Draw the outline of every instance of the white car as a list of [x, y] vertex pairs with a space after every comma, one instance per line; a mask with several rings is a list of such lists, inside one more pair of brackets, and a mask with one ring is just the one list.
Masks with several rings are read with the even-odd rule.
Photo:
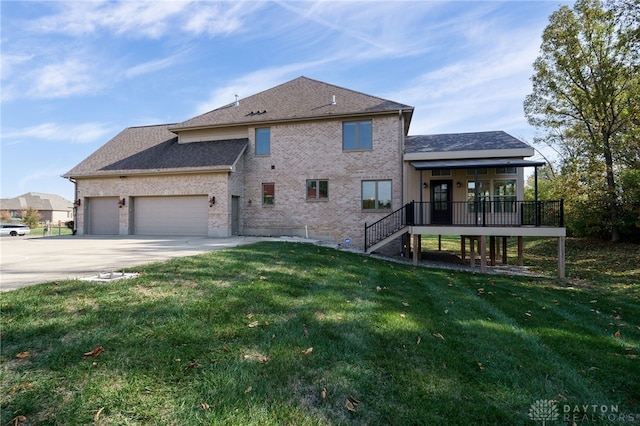
[[0, 235], [21, 236], [25, 235], [30, 234], [30, 228], [25, 225], [14, 225], [8, 224], [10, 225], [1, 225], [0, 230]]

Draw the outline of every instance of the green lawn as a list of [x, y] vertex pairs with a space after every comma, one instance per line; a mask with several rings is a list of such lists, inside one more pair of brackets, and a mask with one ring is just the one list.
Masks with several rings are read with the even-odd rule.
[[[551, 279], [498, 276], [419, 268], [307, 244], [276, 242], [257, 244], [135, 268], [141, 277], [107, 284], [60, 281], [3, 293], [1, 323], [0, 424], [212, 425], [467, 424], [542, 424], [541, 404], [553, 400], [563, 424], [622, 424], [602, 414], [602, 406], [616, 411], [617, 419], [640, 421], [640, 287], [637, 268], [625, 271], [622, 282], [615, 264], [598, 273], [602, 281], [559, 282]], [[564, 420], [566, 406], [574, 417]], [[584, 405], [599, 407], [594, 414]]]

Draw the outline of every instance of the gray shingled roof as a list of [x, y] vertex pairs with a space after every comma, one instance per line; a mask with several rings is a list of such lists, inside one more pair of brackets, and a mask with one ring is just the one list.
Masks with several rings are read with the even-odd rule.
[[171, 130], [217, 126], [235, 124], [302, 119], [314, 119], [327, 117], [388, 112], [396, 112], [401, 109], [411, 117], [413, 107], [403, 104], [304, 77], [300, 77], [238, 101], [238, 106], [234, 102], [219, 108], [170, 127]]
[[490, 131], [486, 132], [463, 133], [453, 134], [423, 135], [409, 136], [405, 138], [405, 153], [451, 152], [460, 151], [494, 150], [505, 149], [515, 149], [530, 148], [529, 145], [510, 135], [503, 131]]
[[73, 208], [72, 202], [67, 200], [60, 196], [55, 194], [29, 192], [13, 198], [0, 200], [0, 210], [25, 210], [28, 208], [33, 208], [40, 211], [67, 211]]
[[147, 171], [165, 171], [197, 169], [207, 170], [228, 168], [232, 166], [248, 144], [248, 138], [240, 139], [179, 144], [177, 136], [166, 129], [171, 125], [165, 125], [133, 127], [124, 130], [67, 173], [62, 177], [72, 177], [110, 175], [122, 173], [143, 173]]

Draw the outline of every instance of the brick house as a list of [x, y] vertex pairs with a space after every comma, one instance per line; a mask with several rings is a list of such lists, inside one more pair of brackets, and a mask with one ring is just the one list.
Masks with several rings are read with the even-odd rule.
[[[467, 235], [470, 223], [457, 223], [464, 216], [476, 217], [486, 203], [473, 205], [475, 201], [492, 200], [490, 216], [507, 209], [515, 222], [503, 223], [513, 230], [523, 226], [515, 220], [522, 208], [524, 179], [523, 168], [541, 165], [523, 159], [534, 154], [532, 148], [501, 131], [461, 135], [407, 136], [414, 107], [303, 77], [298, 78], [180, 123], [127, 128], [63, 176], [76, 184], [77, 234], [230, 236], [234, 235], [295, 236], [334, 241], [370, 251], [386, 248], [397, 251], [408, 244], [407, 235], [448, 233], [455, 229], [456, 235]], [[432, 224], [434, 206], [450, 206], [454, 200], [464, 203], [435, 214], [442, 218]], [[511, 230], [507, 235], [520, 235]]]
[[62, 224], [73, 219], [73, 203], [58, 195], [43, 193], [29, 192], [13, 198], [0, 200], [0, 211], [3, 212], [13, 220], [21, 220], [26, 210], [31, 209], [37, 210], [40, 217], [40, 221], [45, 223], [48, 222], [54, 224]]

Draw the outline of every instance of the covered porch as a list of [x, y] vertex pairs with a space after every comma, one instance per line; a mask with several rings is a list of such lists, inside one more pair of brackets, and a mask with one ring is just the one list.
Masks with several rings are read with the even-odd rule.
[[[414, 161], [409, 163], [413, 172], [412, 184], [408, 185], [408, 192], [417, 198], [375, 223], [365, 226], [365, 251], [372, 252], [401, 235], [408, 236], [403, 248], [405, 256], [413, 255], [414, 266], [418, 264], [421, 248], [421, 235], [455, 235], [461, 237], [461, 258], [465, 261], [467, 248], [480, 259], [480, 271], [486, 272], [488, 265], [495, 264], [497, 245], [510, 236], [518, 239], [518, 263], [523, 266], [522, 237], [553, 237], [558, 239], [558, 277], [565, 278], [565, 244], [564, 205], [563, 200], [538, 200], [538, 167], [546, 163], [518, 158], [508, 157], [503, 158], [488, 158]], [[524, 167], [534, 167], [534, 200], [524, 200]]]

